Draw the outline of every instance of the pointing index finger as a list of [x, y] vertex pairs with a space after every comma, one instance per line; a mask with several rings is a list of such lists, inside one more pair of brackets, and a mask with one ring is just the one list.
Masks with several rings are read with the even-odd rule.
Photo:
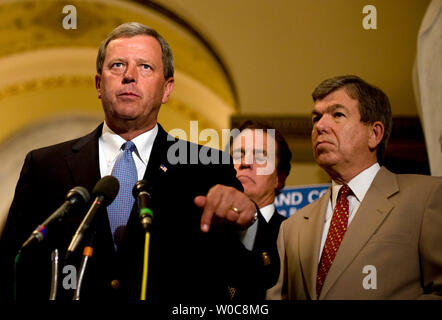
[[212, 192], [212, 188], [207, 195], [203, 211], [200, 222], [200, 227], [202, 232], [207, 232], [209, 231], [212, 220], [215, 213], [217, 203], [220, 201], [220, 197], [216, 197], [216, 193]]

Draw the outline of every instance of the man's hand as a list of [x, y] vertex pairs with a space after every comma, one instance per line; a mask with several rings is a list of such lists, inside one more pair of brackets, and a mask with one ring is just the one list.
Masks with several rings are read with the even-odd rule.
[[201, 231], [208, 232], [212, 221], [216, 220], [222, 222], [232, 223], [237, 225], [242, 228], [248, 227], [254, 220], [256, 209], [254, 204], [245, 194], [234, 188], [222, 185], [216, 185], [210, 189], [206, 196], [199, 196], [195, 197], [194, 202], [197, 206], [204, 209], [201, 218]]

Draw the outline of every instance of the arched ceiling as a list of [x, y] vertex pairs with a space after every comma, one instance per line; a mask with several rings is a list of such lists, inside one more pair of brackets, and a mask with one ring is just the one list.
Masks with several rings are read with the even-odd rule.
[[[228, 128], [230, 115], [235, 112], [236, 98], [233, 84], [222, 63], [210, 48], [182, 24], [172, 20], [169, 16], [152, 8], [151, 6], [130, 1], [105, 0], [74, 1], [30, 0], [0, 1], [0, 74], [7, 75], [0, 78], [0, 105], [3, 115], [12, 120], [0, 130], [0, 141], [28, 124], [60, 111], [84, 111], [94, 113], [101, 112], [100, 104], [96, 97], [93, 79], [95, 74], [95, 61], [97, 49], [101, 42], [112, 29], [123, 22], [136, 21], [149, 25], [160, 32], [167, 40], [173, 49], [175, 57], [176, 81], [176, 89], [172, 96], [170, 103], [165, 106], [160, 114], [160, 121], [164, 120], [166, 129], [170, 129], [175, 126], [188, 127], [189, 120], [199, 120], [201, 128], [209, 127], [217, 129]], [[64, 17], [63, 8], [67, 4], [75, 6], [77, 15], [77, 29], [64, 29], [62, 23]]]

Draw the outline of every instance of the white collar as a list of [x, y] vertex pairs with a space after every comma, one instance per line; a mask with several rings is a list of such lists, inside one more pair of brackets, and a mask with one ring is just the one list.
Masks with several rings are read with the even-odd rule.
[[260, 211], [262, 215], [267, 222], [269, 222], [273, 215], [275, 211], [275, 207], [273, 203], [261, 208], [260, 207]]
[[[137, 150], [136, 154], [139, 159], [147, 166], [152, 147], [155, 139], [158, 132], [158, 123], [152, 129], [137, 136], [132, 141], [135, 145]], [[115, 159], [118, 155], [121, 149], [122, 144], [127, 141], [111, 130], [105, 122], [104, 123], [101, 137], [106, 147], [107, 158], [111, 160]]]
[[[375, 164], [359, 173], [359, 174], [349, 181], [348, 185], [352, 191], [352, 194], [356, 197], [359, 202], [362, 202], [378, 171], [379, 171], [380, 167], [379, 163], [376, 162]], [[334, 208], [336, 203], [339, 189], [343, 186], [332, 180], [332, 208]]]

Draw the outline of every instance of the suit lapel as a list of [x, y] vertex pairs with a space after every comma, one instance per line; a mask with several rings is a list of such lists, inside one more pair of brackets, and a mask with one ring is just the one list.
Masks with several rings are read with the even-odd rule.
[[[66, 159], [72, 178], [76, 185], [80, 185], [86, 187], [90, 192], [92, 190], [98, 180], [101, 178], [99, 165], [98, 144], [98, 140], [101, 134], [103, 124], [100, 124], [93, 132], [77, 141], [72, 148], [72, 154]], [[143, 179], [152, 180], [152, 179], [158, 171], [165, 172], [160, 166], [162, 164], [166, 165], [166, 172], [167, 170], [167, 149], [170, 143], [167, 140], [167, 132], [158, 124], [159, 128], [158, 133], [153, 145], [149, 161]]]
[[[279, 228], [281, 224], [285, 219], [286, 221], [286, 217], [281, 215], [276, 209], [275, 209], [273, 214], [271, 218], [268, 223], [273, 227], [278, 229], [278, 233], [279, 232]], [[275, 226], [277, 227], [274, 227]]]
[[324, 298], [330, 289], [336, 281], [354, 259], [380, 226], [393, 208], [393, 204], [387, 199], [392, 195], [396, 193], [399, 189], [395, 175], [383, 167], [378, 173], [366, 194], [358, 210], [345, 235], [330, 269], [325, 280], [321, 293], [321, 298]]
[[[66, 157], [66, 161], [69, 172], [75, 185], [85, 187], [90, 193], [92, 202], [92, 191], [95, 185], [101, 178], [99, 162], [98, 140], [101, 135], [103, 124], [100, 124], [93, 132], [79, 139], [71, 148], [71, 154]], [[114, 253], [114, 248], [109, 223], [105, 208], [101, 214], [97, 214], [94, 219], [94, 228], [96, 232], [95, 240], [95, 244], [97, 251], [108, 252], [110, 258]], [[69, 216], [68, 220], [72, 218], [73, 224], [79, 224], [84, 215]]]
[[316, 299], [316, 284], [317, 270], [319, 261], [318, 260], [322, 234], [327, 206], [330, 198], [331, 190], [330, 187], [328, 190], [318, 201], [313, 203], [311, 209], [307, 212], [303, 214], [302, 226], [300, 227], [299, 240], [300, 259], [302, 270], [309, 294], [312, 299]]
[[72, 152], [66, 159], [67, 165], [75, 185], [82, 186], [89, 190], [91, 193], [97, 181], [101, 178], [99, 166], [98, 145], [98, 139], [101, 134], [103, 124], [100, 124], [93, 132], [84, 137], [79, 139], [72, 147]]
[[[143, 178], [148, 184], [148, 188], [152, 194], [157, 188], [157, 184], [162, 183], [161, 179], [166, 177], [168, 174], [167, 150], [168, 149], [167, 132], [158, 123], [158, 132], [153, 144], [148, 163]], [[140, 230], [138, 207], [136, 199], [127, 223], [127, 227], [126, 231], [135, 228]], [[130, 230], [124, 240], [130, 236]]]
[[173, 143], [168, 141], [167, 138], [168, 134], [162, 127], [159, 123], [158, 125], [158, 132], [153, 145], [152, 148], [148, 164], [143, 179], [149, 181], [155, 181], [155, 178], [158, 173], [166, 174], [168, 169], [167, 152], [169, 145]]

